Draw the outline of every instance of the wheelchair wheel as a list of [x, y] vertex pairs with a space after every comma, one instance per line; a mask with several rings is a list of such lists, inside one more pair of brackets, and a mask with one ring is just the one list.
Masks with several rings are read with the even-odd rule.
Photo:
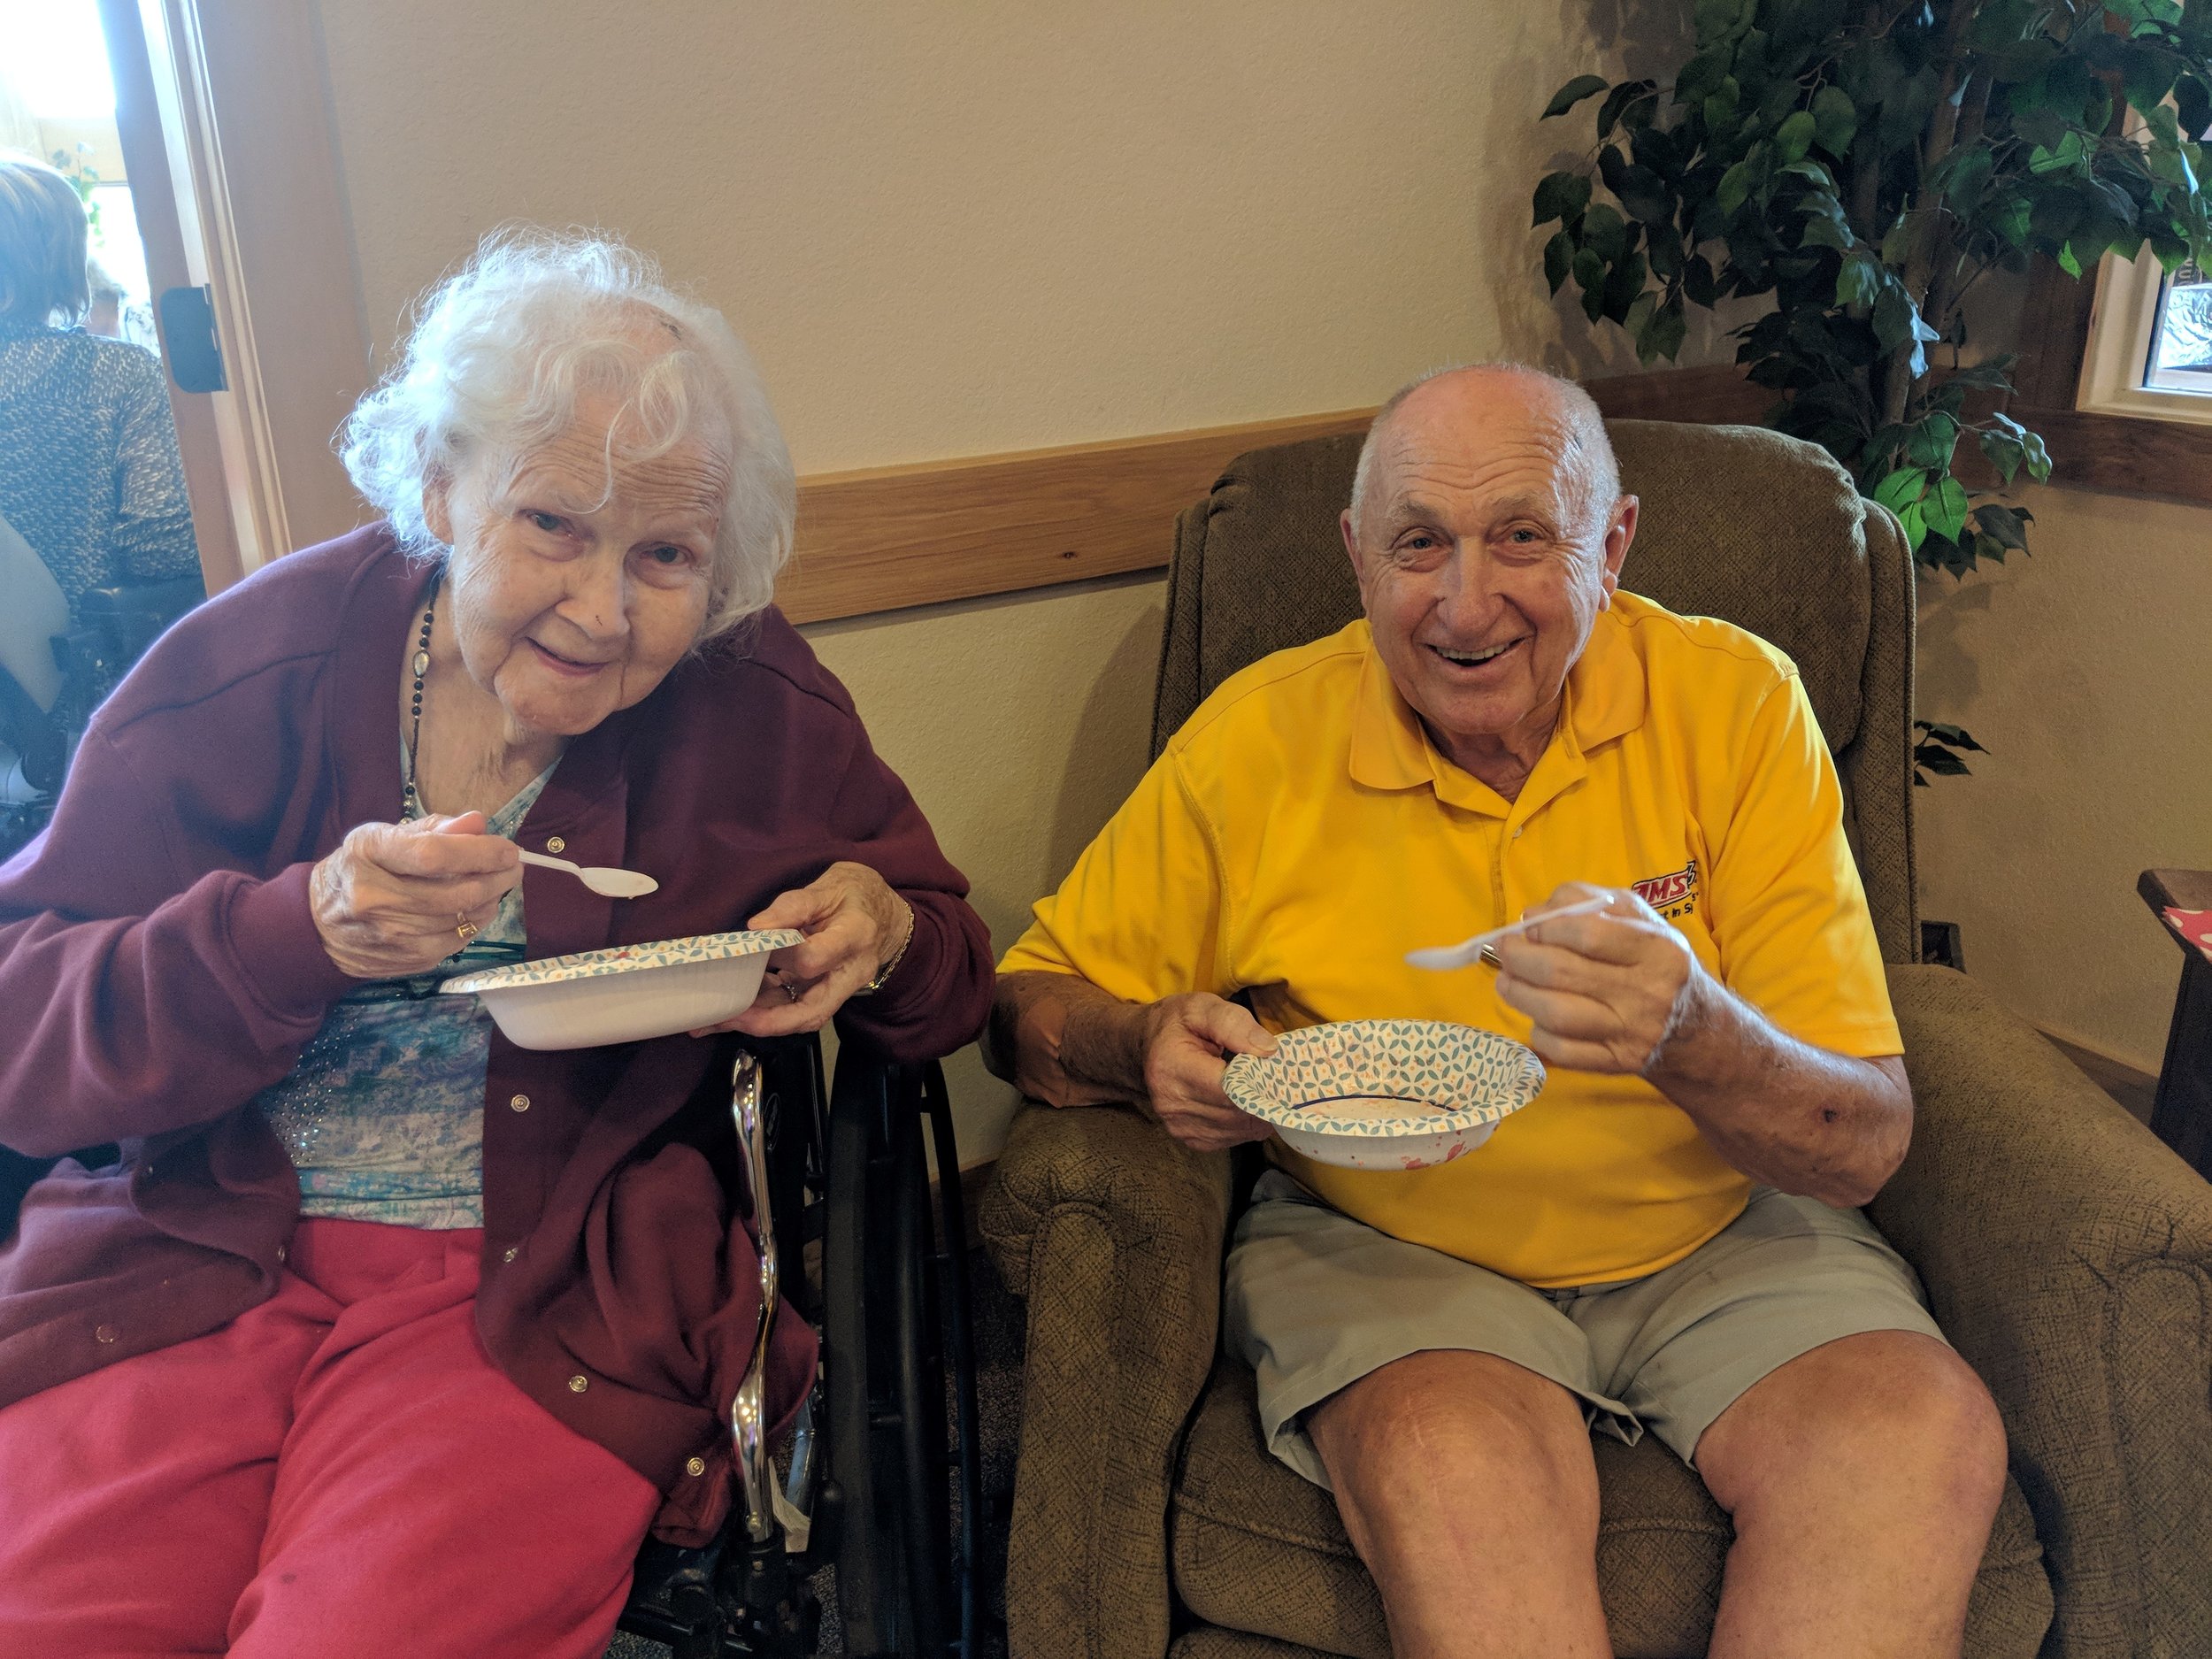
[[[979, 1472], [964, 1244], [956, 1176], [945, 1181], [942, 1248], [931, 1214], [921, 1129], [926, 1114], [945, 1169], [956, 1170], [941, 1081], [933, 1066], [926, 1074], [840, 1064], [831, 1111], [823, 1267], [829, 1478], [836, 1483], [842, 1531], [836, 1549], [838, 1597], [848, 1655], [972, 1659], [977, 1609]], [[951, 1519], [954, 1468], [959, 1469], [960, 1540], [956, 1552]], [[954, 1409], [947, 1412], [948, 1348], [956, 1385]]]

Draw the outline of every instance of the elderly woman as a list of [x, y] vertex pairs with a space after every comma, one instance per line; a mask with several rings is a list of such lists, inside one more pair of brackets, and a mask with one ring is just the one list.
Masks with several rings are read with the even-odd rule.
[[85, 332], [91, 303], [86, 213], [73, 188], [58, 171], [27, 157], [0, 153], [0, 511], [52, 571], [73, 606], [88, 589], [198, 575], [199, 566], [174, 426], [158, 362], [142, 348]]
[[[188, 618], [155, 649], [95, 721], [50, 832], [0, 872], [0, 1143], [42, 1157], [111, 1142], [120, 1156], [64, 1162], [25, 1199], [0, 1281], [0, 1652], [585, 1656], [604, 1648], [643, 1535], [702, 1540], [730, 1502], [727, 1415], [757, 1316], [751, 1248], [697, 1142], [722, 1125], [733, 1036], [696, 1033], [610, 1048], [527, 1053], [500, 1038], [473, 998], [429, 994], [480, 964], [750, 926], [801, 930], [733, 1030], [764, 1038], [826, 1024], [906, 1060], [945, 1054], [977, 1034], [990, 995], [987, 935], [912, 799], [872, 749], [847, 695], [768, 602], [791, 535], [795, 480], [746, 352], [718, 315], [665, 290], [644, 259], [602, 241], [531, 237], [491, 244], [431, 298], [401, 364], [350, 420], [344, 457], [386, 522], [278, 562]], [[657, 876], [657, 893], [618, 903], [518, 860], [518, 846]], [[787, 1412], [812, 1371], [811, 1333], [788, 1322], [775, 1339], [768, 1403]]]

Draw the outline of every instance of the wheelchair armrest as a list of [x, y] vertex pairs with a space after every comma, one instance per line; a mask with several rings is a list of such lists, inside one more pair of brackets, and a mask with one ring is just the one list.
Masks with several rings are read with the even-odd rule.
[[112, 655], [118, 670], [134, 661], [166, 628], [204, 599], [206, 591], [201, 576], [192, 575], [150, 583], [130, 584], [88, 590], [81, 595], [74, 610], [82, 622], [100, 631], [104, 647]]
[[981, 1207], [980, 1229], [1007, 1284], [1028, 1306], [1021, 1440], [1008, 1561], [1007, 1608], [1010, 1650], [1029, 1656], [1064, 1654], [1091, 1659], [1158, 1659], [1169, 1647], [1171, 1600], [1166, 1530], [1169, 1494], [1181, 1438], [1217, 1353], [1223, 1241], [1232, 1194], [1230, 1157], [1190, 1152], [1131, 1109], [1102, 1107], [1058, 1110], [1032, 1105], [1018, 1112]]
[[2212, 1188], [2042, 1038], [1973, 980], [1947, 968], [1892, 967], [1890, 983], [1917, 1110], [1909, 1159], [1869, 1210], [1882, 1232], [1920, 1272], [1941, 1326], [1992, 1389], [2006, 1418], [2014, 1471], [2034, 1512], [2058, 1603], [2054, 1635], [2065, 1653], [2184, 1650], [2212, 1625], [2212, 1469], [2203, 1449], [2212, 1440]]

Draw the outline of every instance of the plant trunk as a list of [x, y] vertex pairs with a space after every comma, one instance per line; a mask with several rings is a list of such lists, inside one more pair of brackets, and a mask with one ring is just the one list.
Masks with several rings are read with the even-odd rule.
[[[1930, 326], [1952, 302], [1958, 257], [1945, 225], [1946, 210], [1931, 180], [1958, 142], [1967, 92], [1978, 82], [1982, 86], [1967, 122], [1969, 142], [1978, 133], [1985, 109], [1987, 85], [1979, 76], [1963, 75], [1962, 47], [1976, 9], [1971, 0], [1955, 0], [1946, 22], [1942, 49], [1945, 62], [1939, 94], [1924, 139], [1918, 175], [1924, 199], [1914, 211], [1917, 223], [1901, 280], [1909, 296]], [[1910, 361], [1920, 342], [1909, 339], [1886, 359], [1881, 417], [1886, 425], [1902, 424], [1909, 410], [1915, 381]]]

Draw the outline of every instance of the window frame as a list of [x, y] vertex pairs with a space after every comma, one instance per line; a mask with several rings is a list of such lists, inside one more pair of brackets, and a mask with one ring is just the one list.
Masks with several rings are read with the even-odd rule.
[[2083, 359], [2074, 407], [2084, 414], [2130, 417], [2212, 426], [2212, 394], [2146, 385], [2150, 355], [2162, 317], [2166, 276], [2158, 261], [2146, 252], [2131, 261], [2107, 254], [2099, 271], [2083, 344]]

